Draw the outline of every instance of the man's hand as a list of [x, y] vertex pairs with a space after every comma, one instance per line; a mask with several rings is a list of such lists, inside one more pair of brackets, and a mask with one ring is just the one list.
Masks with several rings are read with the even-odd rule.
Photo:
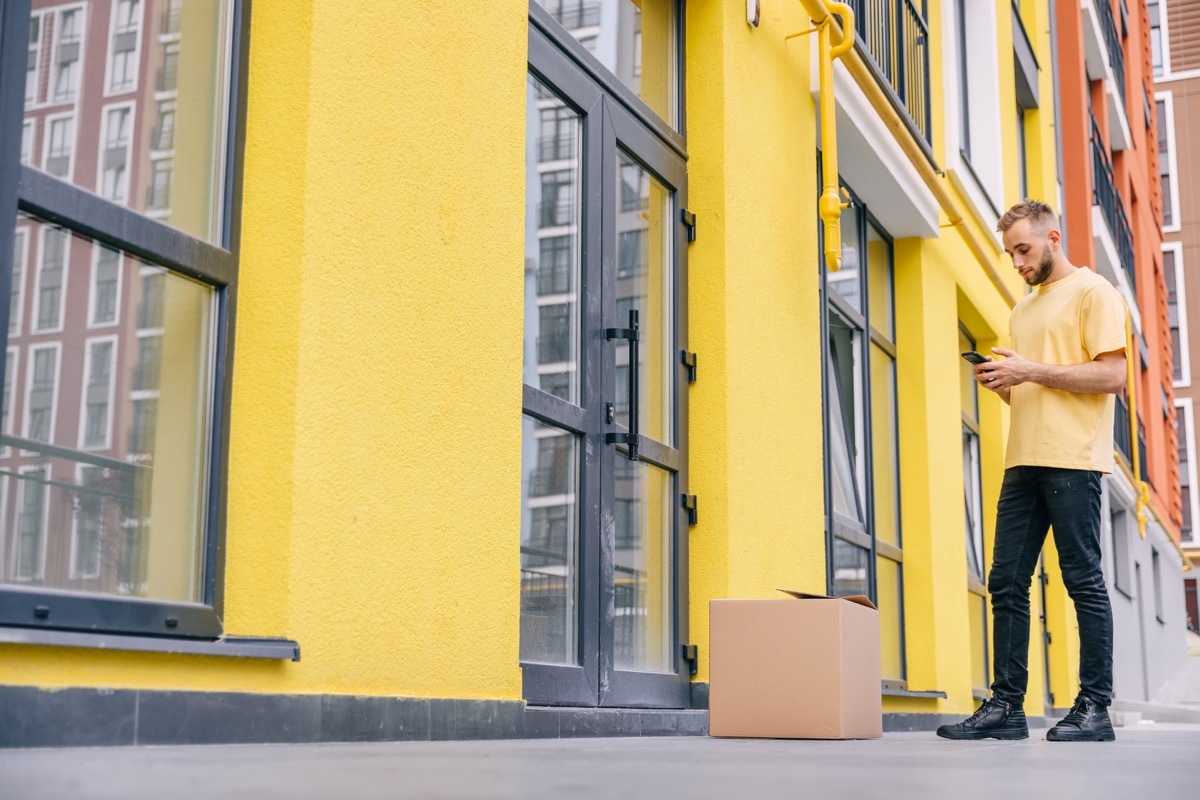
[[975, 367], [976, 379], [979, 384], [998, 393], [1007, 401], [1012, 387], [1027, 382], [1036, 383], [1051, 388], [1076, 393], [1091, 393], [1095, 394], [1118, 393], [1124, 388], [1126, 373], [1125, 355], [1123, 350], [1112, 351], [1098, 355], [1093, 361], [1069, 365], [1053, 365], [1030, 361], [1013, 351], [1000, 348], [992, 348], [993, 353], [1005, 357], [1003, 361], [990, 360]]

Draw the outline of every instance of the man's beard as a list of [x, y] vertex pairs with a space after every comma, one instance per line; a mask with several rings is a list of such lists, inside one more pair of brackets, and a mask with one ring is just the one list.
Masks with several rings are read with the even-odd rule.
[[1042, 284], [1047, 280], [1054, 268], [1054, 257], [1049, 246], [1045, 244], [1042, 258], [1032, 272], [1026, 279], [1028, 285], [1033, 286]]

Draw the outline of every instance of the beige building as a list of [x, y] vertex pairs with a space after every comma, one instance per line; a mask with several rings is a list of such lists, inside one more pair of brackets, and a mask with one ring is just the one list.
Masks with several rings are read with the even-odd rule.
[[[1200, 303], [1200, 208], [1195, 191], [1200, 182], [1200, 158], [1195, 147], [1188, 146], [1200, 132], [1200, 4], [1184, 0], [1149, 0], [1150, 15], [1163, 201], [1163, 265], [1167, 286], [1173, 353], [1176, 425], [1179, 456], [1182, 511], [1182, 544], [1193, 566], [1200, 564], [1200, 485], [1197, 480], [1197, 459], [1200, 454], [1200, 433], [1197, 416], [1197, 402], [1200, 398], [1200, 320], [1196, 319]], [[1185, 600], [1193, 629], [1200, 625], [1197, 594], [1198, 579], [1194, 570], [1184, 573]]]

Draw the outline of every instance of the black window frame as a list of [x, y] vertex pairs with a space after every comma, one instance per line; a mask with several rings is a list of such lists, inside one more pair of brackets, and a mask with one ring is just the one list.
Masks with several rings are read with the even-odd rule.
[[[20, 212], [213, 287], [215, 302], [211, 408], [206, 472], [205, 525], [201, 532], [203, 573], [200, 602], [177, 602], [148, 598], [94, 594], [0, 584], [0, 641], [71, 642], [70, 633], [94, 632], [166, 639], [216, 640], [223, 638], [227, 478], [233, 337], [236, 316], [251, 0], [230, 0], [229, 99], [223, 129], [227, 155], [220, 186], [222, 221], [215, 243], [197, 238], [20, 162], [20, 135], [25, 107], [25, 63], [28, 57], [31, 0], [7, 0], [0, 9], [0, 297], [11, 294], [15, 226]], [[106, 462], [106, 458], [65, 450], [74, 459], [86, 463]], [[7, 330], [9, 303], [0, 304], [0, 330]], [[298, 649], [293, 645], [273, 657], [298, 657]], [[7, 347], [0, 349], [0, 370], [4, 370]], [[143, 641], [132, 649], [156, 649]], [[38, 639], [28, 629], [44, 632]]]

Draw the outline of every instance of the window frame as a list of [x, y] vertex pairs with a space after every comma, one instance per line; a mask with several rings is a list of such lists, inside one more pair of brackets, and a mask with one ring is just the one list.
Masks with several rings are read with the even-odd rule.
[[1163, 193], [1162, 201], [1163, 207], [1162, 217], [1165, 219], [1168, 203], [1171, 211], [1171, 224], [1163, 224], [1162, 229], [1164, 233], [1180, 232], [1182, 223], [1180, 211], [1180, 204], [1178, 180], [1179, 175], [1176, 155], [1177, 147], [1177, 138], [1175, 134], [1173, 92], [1168, 90], [1154, 92], [1154, 103], [1163, 103], [1163, 114], [1167, 131], [1159, 131], [1159, 139], [1164, 138], [1167, 144], [1166, 165], [1160, 162], [1159, 171], [1160, 176], [1166, 174], [1170, 180], [1170, 191]]
[[[25, 108], [25, 82], [31, 0], [10, 0], [2, 6], [0, 25], [0, 297], [11, 292], [13, 243], [18, 210], [210, 286], [214, 293], [211, 406], [205, 467], [204, 528], [200, 533], [203, 570], [199, 602], [185, 603], [148, 598], [55, 591], [0, 583], [0, 626], [58, 632], [89, 631], [166, 638], [217, 640], [223, 636], [227, 478], [234, 324], [236, 316], [251, 0], [229, 0], [227, 107], [218, 138], [226, 142], [226, 157], [218, 191], [221, 222], [214, 241], [199, 239], [79, 187], [19, 163], [21, 130]], [[104, 463], [103, 455], [64, 452], [84, 463]], [[0, 329], [7, 330], [9, 303], [0, 303]], [[298, 658], [293, 642], [279, 654], [267, 657]], [[58, 641], [46, 632], [44, 641]]]
[[1181, 531], [1181, 545], [1186, 546], [1195, 546], [1200, 543], [1200, 482], [1197, 475], [1200, 468], [1197, 464], [1198, 449], [1195, 424], [1194, 401], [1190, 398], [1176, 396], [1175, 401], [1175, 412], [1177, 419], [1181, 421], [1185, 440], [1184, 444], [1188, 459], [1188, 480], [1191, 527], [1186, 531]]
[[[1175, 302], [1177, 323], [1180, 345], [1179, 361], [1180, 367], [1180, 379], [1173, 381], [1173, 388], [1189, 388], [1192, 382], [1190, 350], [1190, 338], [1186, 284], [1186, 276], [1183, 260], [1183, 242], [1163, 242], [1162, 247], [1163, 254], [1170, 252], [1175, 284]], [[1166, 259], [1164, 258], [1164, 275], [1166, 270]], [[1168, 297], [1168, 312], [1170, 308], [1170, 302]], [[1168, 328], [1171, 322], [1168, 317]]]

